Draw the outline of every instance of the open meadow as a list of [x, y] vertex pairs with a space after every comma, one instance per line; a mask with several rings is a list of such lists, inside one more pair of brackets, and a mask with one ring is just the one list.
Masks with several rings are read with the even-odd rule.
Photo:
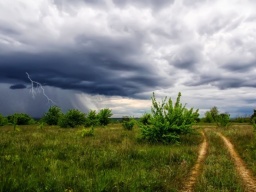
[[14, 131], [12, 126], [5, 126], [0, 128], [0, 191], [105, 191], [176, 191], [182, 188], [184, 180], [188, 175], [197, 158], [198, 147], [201, 142], [201, 135], [197, 133], [189, 136], [183, 136], [181, 140], [183, 144], [167, 145], [157, 144], [153, 145], [141, 142], [138, 139], [139, 130], [136, 127], [133, 131], [124, 130], [120, 124], [111, 124], [106, 127], [102, 127], [95, 128], [94, 136], [88, 137], [83, 137], [82, 128], [71, 128], [65, 129], [53, 126], [46, 126], [42, 129], [38, 126], [19, 126], [18, 131]]
[[[64, 129], [57, 126], [20, 126], [14, 131], [12, 126], [3, 126], [0, 130], [0, 191], [115, 191], [211, 191], [251, 191], [241, 177], [234, 161], [218, 133], [222, 133], [230, 141], [250, 172], [252, 178], [256, 176], [256, 141], [251, 125], [241, 124], [236, 124], [226, 128], [217, 128], [213, 125], [204, 125], [196, 126], [193, 134], [182, 136], [179, 143], [170, 145], [158, 144], [150, 144], [139, 140], [139, 128], [135, 127], [132, 131], [124, 130], [120, 124], [109, 124], [108, 126], [95, 128], [94, 136], [84, 136], [82, 128], [71, 129], [73, 128]], [[204, 137], [201, 133], [203, 130], [207, 144], [205, 157], [200, 161], [195, 174], [190, 173], [197, 161], [199, 150]], [[190, 185], [190, 176], [195, 177]], [[189, 186], [185, 190], [183, 186]]]

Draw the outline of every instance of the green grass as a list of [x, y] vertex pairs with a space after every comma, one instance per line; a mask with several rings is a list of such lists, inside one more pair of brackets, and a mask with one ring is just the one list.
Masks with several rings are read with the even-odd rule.
[[14, 131], [12, 126], [0, 127], [0, 191], [92, 191], [178, 191], [182, 186], [197, 158], [197, 153], [199, 145], [201, 141], [201, 135], [197, 134], [182, 137], [182, 144], [170, 145], [152, 145], [137, 141], [137, 136], [139, 131], [137, 127], [132, 131], [125, 131], [119, 123], [102, 128], [95, 128], [93, 137], [83, 137], [81, 133], [82, 128], [70, 129], [62, 129], [52, 126], [45, 126], [41, 129], [35, 126], [19, 126], [19, 131]]
[[198, 182], [197, 182], [195, 187], [195, 191], [200, 192], [232, 191], [243, 192], [244, 190], [242, 184], [238, 175], [236, 171], [235, 172], [235, 167], [233, 162], [223, 142], [219, 136], [214, 133], [211, 129], [216, 129], [212, 127], [207, 129], [206, 134], [208, 139], [209, 145], [208, 152], [208, 156], [203, 167], [201, 174], [198, 178]]

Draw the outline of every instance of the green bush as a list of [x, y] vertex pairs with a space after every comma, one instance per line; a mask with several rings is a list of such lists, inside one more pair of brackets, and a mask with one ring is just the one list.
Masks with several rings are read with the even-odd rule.
[[28, 125], [35, 124], [35, 120], [27, 114], [21, 113], [16, 113], [7, 117], [9, 123], [17, 125]]
[[72, 128], [76, 127], [80, 125], [84, 125], [85, 123], [86, 117], [85, 119], [85, 114], [82, 112], [76, 109], [72, 109], [70, 110], [65, 114], [60, 117], [59, 122], [60, 123], [58, 123], [60, 127], [65, 128]]
[[134, 119], [127, 116], [124, 116], [122, 120], [122, 125], [124, 129], [128, 130], [132, 130], [135, 124], [135, 123]]
[[228, 127], [230, 124], [230, 115], [226, 113], [221, 113], [223, 114], [219, 114], [216, 119], [216, 122], [218, 127]]
[[85, 125], [85, 127], [97, 126], [99, 123], [98, 115], [97, 114], [95, 110], [91, 110], [88, 114], [86, 118]]
[[171, 98], [166, 103], [167, 98], [158, 103], [156, 100], [154, 92], [152, 98], [151, 117], [150, 124], [146, 125], [140, 124], [142, 140], [143, 139], [153, 143], [160, 142], [166, 143], [175, 142], [179, 140], [181, 134], [191, 133], [192, 129], [192, 125], [196, 122], [194, 121], [199, 117], [198, 110], [194, 111], [193, 108], [189, 109], [186, 108], [186, 105], [182, 105], [180, 102], [181, 93], [179, 93], [174, 105]]
[[3, 126], [8, 124], [8, 122], [7, 118], [6, 118], [0, 114], [0, 126]]
[[149, 125], [150, 123], [151, 118], [151, 114], [146, 113], [140, 118], [140, 122], [144, 125]]
[[59, 121], [60, 118], [63, 114], [61, 110], [58, 106], [51, 106], [48, 111], [48, 112], [45, 113], [42, 120], [49, 125], [57, 125]]
[[104, 126], [108, 125], [110, 122], [110, 117], [113, 115], [111, 110], [107, 108], [103, 109], [101, 109], [98, 114], [99, 125]]
[[89, 130], [84, 128], [80, 131], [81, 138], [82, 137], [90, 137], [94, 136], [94, 127], [92, 126]]

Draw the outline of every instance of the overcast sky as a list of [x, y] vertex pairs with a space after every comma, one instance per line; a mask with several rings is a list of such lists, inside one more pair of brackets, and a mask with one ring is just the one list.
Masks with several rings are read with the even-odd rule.
[[77, 108], [85, 112], [91, 109], [112, 108], [115, 117], [126, 115], [138, 116], [150, 110], [151, 103], [150, 99], [153, 91], [159, 99], [165, 96], [176, 98], [178, 92], [182, 92], [182, 102], [187, 103], [188, 107], [198, 108], [202, 115], [213, 106], [217, 106], [221, 112], [227, 112], [234, 116], [252, 114], [256, 104], [256, 0], [139, 0], [25, 0], [0, 0], [0, 113], [7, 115], [16, 112], [24, 112], [36, 116], [40, 116], [47, 111], [50, 104], [44, 96], [42, 91], [33, 97], [31, 93], [31, 83], [26, 73], [30, 75], [31, 79], [42, 84], [48, 97], [65, 111], [72, 108]]

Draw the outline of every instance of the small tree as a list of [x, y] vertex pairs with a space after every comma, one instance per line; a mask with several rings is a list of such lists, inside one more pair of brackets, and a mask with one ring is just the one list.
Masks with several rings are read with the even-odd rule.
[[99, 112], [97, 116], [98, 116], [99, 123], [101, 126], [105, 126], [109, 124], [110, 122], [110, 117], [113, 115], [111, 110], [107, 108], [103, 109], [102, 108]]
[[178, 140], [181, 134], [185, 134], [191, 132], [193, 124], [199, 115], [198, 110], [194, 111], [193, 108], [189, 109], [186, 108], [186, 105], [182, 105], [180, 102], [181, 93], [179, 93], [175, 103], [173, 104], [171, 98], [166, 102], [167, 98], [158, 103], [156, 100], [154, 92], [152, 98], [151, 116], [150, 125], [145, 125], [141, 124], [140, 126], [142, 135], [142, 139], [144, 139], [150, 142], [162, 142], [167, 143], [174, 142]]
[[60, 118], [63, 114], [61, 110], [58, 106], [51, 106], [48, 111], [48, 112], [45, 113], [43, 119], [43, 121], [49, 125], [57, 125]]
[[210, 109], [210, 113], [212, 117], [214, 122], [216, 122], [219, 115], [219, 111], [217, 107], [215, 106]]
[[216, 118], [216, 120], [217, 126], [222, 127], [228, 127], [230, 124], [230, 115], [226, 113], [223, 113], [219, 114]]
[[97, 114], [95, 110], [91, 110], [88, 114], [86, 118], [85, 125], [87, 127], [95, 126], [99, 124], [99, 122]]
[[8, 124], [8, 122], [7, 118], [6, 118], [0, 114], [0, 126], [4, 126], [4, 125]]
[[64, 128], [68, 128], [69, 127], [73, 128], [80, 125], [84, 125], [85, 123], [85, 114], [80, 111], [76, 109], [72, 109], [70, 110], [66, 113], [67, 114], [61, 116], [59, 120], [59, 123], [60, 127]]
[[132, 130], [135, 124], [135, 120], [134, 119], [127, 116], [124, 116], [122, 119], [122, 125], [124, 129], [128, 130]]
[[211, 123], [213, 123], [217, 121], [217, 118], [219, 114], [218, 108], [215, 106], [213, 107], [208, 111], [205, 113], [205, 117], [203, 118], [204, 122]]
[[207, 111], [205, 114], [205, 118], [204, 116], [203, 121], [209, 123], [213, 123], [214, 121], [214, 120], [210, 112], [211, 111]]

